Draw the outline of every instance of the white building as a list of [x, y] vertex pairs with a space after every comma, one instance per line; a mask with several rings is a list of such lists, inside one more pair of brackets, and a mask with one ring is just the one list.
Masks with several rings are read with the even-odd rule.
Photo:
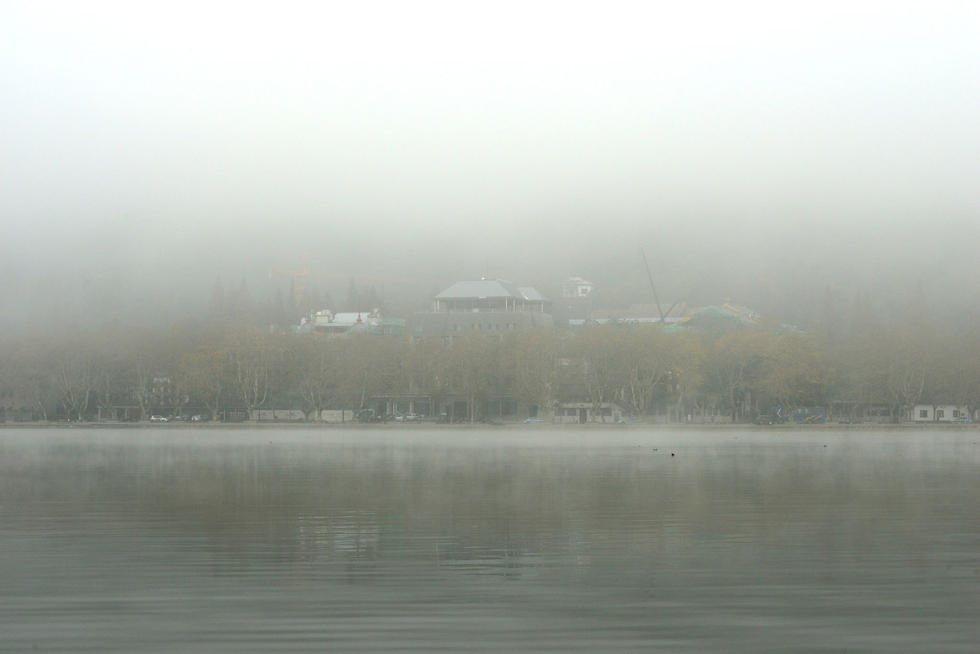
[[593, 290], [594, 286], [591, 282], [580, 277], [574, 276], [568, 278], [562, 282], [562, 298], [584, 298], [590, 296]]
[[382, 318], [378, 308], [370, 312], [341, 312], [335, 314], [329, 311], [320, 311], [314, 316], [313, 327], [315, 331], [330, 334], [344, 334], [364, 325], [376, 326]]
[[918, 404], [913, 407], [910, 418], [911, 421], [920, 423], [933, 422], [947, 423], [954, 422], [971, 422], [970, 413], [967, 407], [955, 405], [932, 405]]
[[623, 417], [623, 409], [614, 403], [608, 402], [599, 403], [598, 408], [590, 402], [564, 402], [556, 406], [552, 422], [563, 424], [609, 423], [614, 424], [618, 423]]

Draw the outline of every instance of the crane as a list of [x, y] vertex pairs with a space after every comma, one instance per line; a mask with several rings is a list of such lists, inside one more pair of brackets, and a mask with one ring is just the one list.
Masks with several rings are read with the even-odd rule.
[[645, 268], [652, 293], [652, 294], [660, 315], [661, 325], [666, 329], [666, 319], [677, 305], [678, 301], [676, 301], [664, 312], [656, 291], [651, 273], [644, 250], [640, 247], [640, 252]]

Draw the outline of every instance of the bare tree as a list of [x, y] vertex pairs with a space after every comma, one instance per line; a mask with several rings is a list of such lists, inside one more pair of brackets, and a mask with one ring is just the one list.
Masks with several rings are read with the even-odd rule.
[[60, 400], [68, 419], [84, 420], [85, 414], [89, 407], [91, 396], [96, 387], [97, 379], [94, 353], [83, 344], [64, 347], [58, 359], [59, 363], [56, 375], [56, 383], [60, 396]]
[[622, 332], [615, 326], [603, 326], [586, 330], [577, 335], [574, 344], [574, 351], [580, 363], [581, 377], [587, 395], [592, 406], [592, 416], [601, 415], [601, 405], [618, 399], [626, 385], [626, 373], [628, 369], [627, 350], [622, 343]]
[[183, 388], [209, 411], [212, 420], [217, 420], [220, 412], [222, 396], [228, 382], [228, 356], [226, 352], [209, 344], [195, 351], [184, 354], [181, 358], [178, 368], [178, 374]]
[[337, 391], [339, 367], [338, 341], [324, 340], [303, 336], [291, 343], [289, 362], [289, 367], [296, 375], [296, 390], [302, 401], [307, 418], [316, 421], [321, 419], [322, 411]]

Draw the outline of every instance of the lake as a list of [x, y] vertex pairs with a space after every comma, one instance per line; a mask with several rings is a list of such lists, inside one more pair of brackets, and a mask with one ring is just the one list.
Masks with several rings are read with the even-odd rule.
[[246, 652], [251, 651], [516, 651], [975, 652], [980, 634], [980, 452], [977, 431], [690, 430], [592, 429], [390, 429], [218, 428], [197, 430], [165, 426], [133, 429], [0, 429], [0, 651]]

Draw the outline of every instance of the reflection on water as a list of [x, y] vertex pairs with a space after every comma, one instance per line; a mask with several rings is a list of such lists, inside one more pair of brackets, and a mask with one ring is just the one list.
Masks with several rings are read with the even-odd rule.
[[503, 650], [608, 651], [975, 651], [980, 602], [980, 459], [976, 432], [768, 432], [619, 431], [207, 430], [0, 430], [0, 650], [183, 651]]

